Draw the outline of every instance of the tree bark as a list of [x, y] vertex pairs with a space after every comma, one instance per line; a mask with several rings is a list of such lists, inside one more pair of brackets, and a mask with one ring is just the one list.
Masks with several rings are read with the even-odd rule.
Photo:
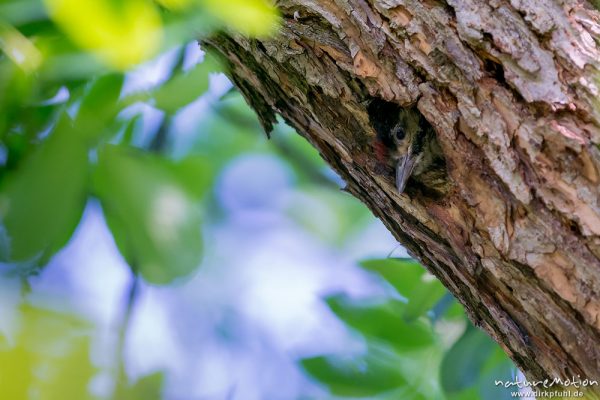
[[[255, 41], [229, 33], [206, 40], [205, 45], [217, 49], [229, 61], [232, 79], [259, 116], [268, 132], [279, 114], [318, 149], [323, 158], [345, 179], [348, 191], [364, 202], [414, 256], [458, 298], [474, 323], [487, 331], [530, 379], [581, 377], [600, 380], [600, 112], [597, 86], [600, 31], [600, 14], [589, 3], [579, 0], [284, 0], [276, 2], [284, 18], [278, 37]], [[415, 106], [434, 128], [446, 162], [442, 177], [445, 184], [434, 188], [425, 180], [411, 179], [404, 194], [396, 192], [392, 167], [377, 159], [374, 143], [376, 135], [367, 105], [380, 99], [406, 107]]]

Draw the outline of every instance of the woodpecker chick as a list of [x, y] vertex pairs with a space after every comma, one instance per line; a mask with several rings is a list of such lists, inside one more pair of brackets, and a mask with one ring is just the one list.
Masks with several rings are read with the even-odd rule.
[[392, 128], [390, 134], [392, 140], [394, 144], [394, 148], [390, 150], [390, 156], [395, 164], [396, 187], [400, 194], [405, 190], [409, 177], [419, 175], [430, 167], [441, 152], [435, 138], [435, 133], [419, 112], [411, 109], [400, 109], [398, 121]]
[[416, 107], [402, 107], [395, 103], [390, 102], [377, 98], [370, 100], [367, 106], [370, 121], [376, 133], [373, 143], [373, 147], [378, 164], [382, 172], [388, 166], [393, 165], [395, 172], [396, 187], [400, 193], [404, 192], [408, 181], [411, 176], [417, 177], [426, 190], [432, 189], [436, 192], [444, 192], [447, 180], [445, 173], [445, 163], [433, 129]]

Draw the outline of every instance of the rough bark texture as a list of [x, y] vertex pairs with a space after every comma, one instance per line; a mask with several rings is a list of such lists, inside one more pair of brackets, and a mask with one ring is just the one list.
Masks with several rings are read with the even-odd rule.
[[[407, 249], [444, 283], [465, 306], [473, 322], [489, 332], [530, 379], [579, 376], [600, 380], [600, 139], [597, 75], [599, 58], [600, 14], [587, 2], [572, 0], [286, 0], [277, 2], [285, 18], [279, 36], [268, 40], [251, 40], [231, 34], [214, 37], [204, 44], [220, 51], [231, 64], [231, 76], [268, 130], [278, 113], [316, 147], [322, 156], [347, 181], [347, 190], [366, 203]], [[419, 109], [435, 130], [446, 161], [442, 188], [431, 188], [426, 179], [409, 181], [405, 194], [397, 194], [391, 167], [378, 162], [374, 145], [375, 132], [366, 107], [376, 98]]]

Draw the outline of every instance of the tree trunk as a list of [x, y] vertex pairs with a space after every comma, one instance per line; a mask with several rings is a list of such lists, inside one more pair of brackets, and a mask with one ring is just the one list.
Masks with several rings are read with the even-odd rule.
[[[277, 113], [318, 149], [321, 155], [346, 181], [348, 191], [365, 203], [407, 249], [461, 301], [473, 322], [491, 334], [529, 379], [578, 377], [600, 380], [600, 116], [597, 85], [600, 31], [600, 14], [589, 4], [580, 0], [284, 0], [277, 3], [284, 17], [279, 36], [266, 40], [252, 40], [236, 35], [222, 35], [206, 40], [205, 45], [217, 49], [229, 61], [232, 78], [269, 131]], [[403, 195], [396, 191], [392, 167], [376, 157], [376, 133], [372, 122], [379, 117], [368, 110], [369, 103], [383, 100], [405, 107], [416, 107], [434, 128], [446, 163], [436, 185], [423, 178], [410, 180]]]

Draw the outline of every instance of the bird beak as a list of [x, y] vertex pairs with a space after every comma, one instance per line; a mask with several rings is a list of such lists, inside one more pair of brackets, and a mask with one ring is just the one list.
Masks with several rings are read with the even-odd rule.
[[406, 186], [407, 182], [413, 171], [417, 163], [418, 159], [418, 154], [413, 154], [410, 150], [407, 154], [400, 157], [397, 164], [396, 169], [396, 186], [399, 193], [403, 193]]

